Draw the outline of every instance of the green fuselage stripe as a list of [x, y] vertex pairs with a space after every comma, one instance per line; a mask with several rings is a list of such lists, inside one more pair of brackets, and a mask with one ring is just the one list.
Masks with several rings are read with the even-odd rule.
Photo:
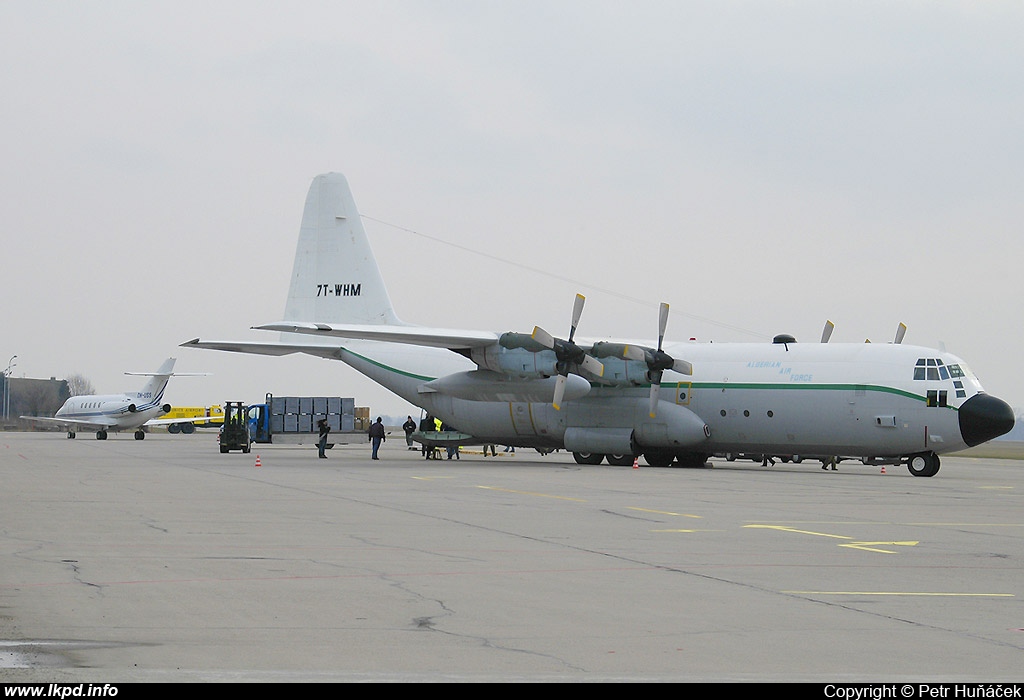
[[[795, 391], [870, 392], [888, 393], [924, 403], [928, 402], [926, 397], [898, 388], [876, 385], [841, 383], [765, 383], [743, 382], [666, 382], [661, 385], [666, 388], [674, 386], [689, 386], [691, 391], [701, 390]], [[342, 346], [341, 352], [350, 354], [368, 363], [393, 374], [426, 382], [431, 381], [437, 378], [404, 371], [380, 362]], [[593, 389], [614, 388], [596, 382], [591, 383]], [[651, 384], [636, 384], [636, 388], [649, 388]], [[947, 406], [954, 411], [958, 409], [954, 406]]]

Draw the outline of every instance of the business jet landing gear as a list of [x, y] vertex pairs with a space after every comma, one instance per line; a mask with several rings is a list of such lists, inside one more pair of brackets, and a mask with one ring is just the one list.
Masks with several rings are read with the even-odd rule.
[[96, 432], [96, 439], [99, 440], [106, 440], [107, 438], [107, 431], [102, 429]]
[[135, 439], [138, 440], [144, 440], [145, 438], [145, 433], [143, 430], [139, 429], [134, 434]]
[[76, 435], [77, 434], [73, 431], [68, 431], [67, 436], [68, 439], [75, 439]]
[[940, 460], [937, 454], [933, 452], [913, 454], [908, 458], [906, 463], [909, 471], [913, 476], [920, 477], [929, 477], [933, 476], [939, 471], [940, 465]]

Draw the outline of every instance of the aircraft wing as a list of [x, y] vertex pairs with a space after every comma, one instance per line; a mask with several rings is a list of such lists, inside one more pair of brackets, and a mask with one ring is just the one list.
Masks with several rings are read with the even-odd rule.
[[72, 425], [99, 429], [116, 427], [117, 423], [112, 418], [104, 417], [89, 420], [83, 419], [48, 417], [20, 416], [21, 419], [31, 421], [66, 426]]
[[[337, 324], [290, 322], [279, 322], [253, 327], [258, 330], [264, 330], [364, 340], [371, 340], [450, 349], [455, 350], [485, 347], [497, 342], [500, 336], [493, 332], [423, 327], [422, 326]], [[303, 348], [310, 346], [297, 346]]]

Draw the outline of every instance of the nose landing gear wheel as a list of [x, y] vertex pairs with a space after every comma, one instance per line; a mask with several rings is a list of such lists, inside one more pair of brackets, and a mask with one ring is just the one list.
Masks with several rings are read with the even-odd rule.
[[920, 477], [929, 477], [933, 476], [939, 471], [940, 465], [939, 457], [933, 452], [914, 454], [908, 458], [907, 463], [908, 470], [913, 476]]

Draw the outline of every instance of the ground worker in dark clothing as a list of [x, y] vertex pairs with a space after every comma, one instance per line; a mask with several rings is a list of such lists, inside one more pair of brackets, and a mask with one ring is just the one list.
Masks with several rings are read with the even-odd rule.
[[[435, 425], [434, 418], [428, 414], [420, 421], [420, 432], [425, 433], [430, 433], [435, 432]], [[433, 450], [434, 448], [427, 445], [425, 440], [422, 445], [422, 456], [427, 459], [430, 459], [433, 455]]]
[[375, 423], [372, 424], [368, 432], [369, 440], [372, 444], [372, 460], [378, 460], [378, 451], [382, 442], [386, 441], [385, 429], [382, 423], [382, 418], [378, 417]]
[[326, 449], [327, 441], [330, 430], [330, 428], [325, 417], [318, 422], [319, 434], [318, 446], [319, 454], [319, 458], [326, 458], [325, 449]]
[[402, 426], [405, 433], [407, 446], [408, 451], [417, 449], [413, 445], [412, 435], [416, 429], [416, 425], [411, 416], [408, 416], [407, 420]]

